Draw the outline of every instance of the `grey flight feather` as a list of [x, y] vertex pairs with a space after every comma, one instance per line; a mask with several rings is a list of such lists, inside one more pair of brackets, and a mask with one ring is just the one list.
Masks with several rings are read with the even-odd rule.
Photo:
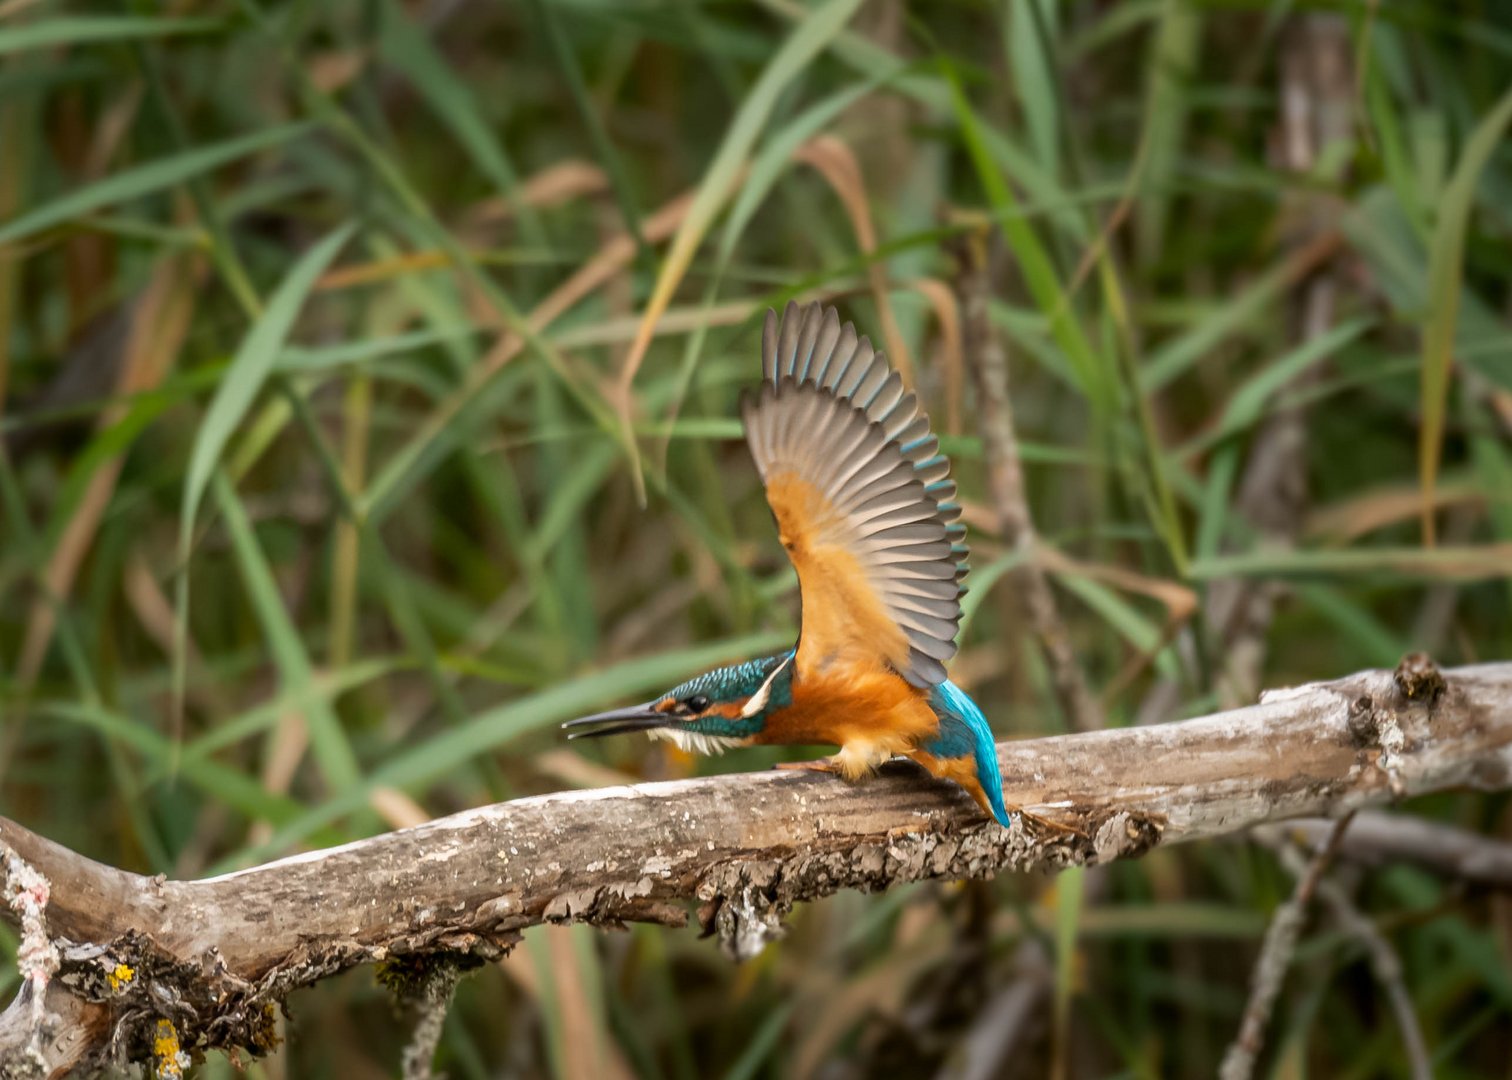
[[829, 306], [789, 304], [781, 318], [769, 310], [762, 331], [763, 388], [743, 402], [743, 418], [750, 449], [764, 480], [774, 472], [791, 471], [825, 495], [842, 519], [832, 540], [843, 543], [860, 561], [880, 601], [907, 636], [910, 652], [904, 677], [922, 688], [945, 680], [943, 661], [953, 657], [967, 555], [949, 469], [918, 400], [873, 346]]

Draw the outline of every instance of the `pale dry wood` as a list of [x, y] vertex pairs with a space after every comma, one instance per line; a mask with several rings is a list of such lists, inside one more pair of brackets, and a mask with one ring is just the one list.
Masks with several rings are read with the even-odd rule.
[[[874, 890], [905, 881], [986, 876], [1004, 870], [1042, 870], [1136, 856], [1157, 845], [1197, 840], [1299, 815], [1334, 816], [1363, 805], [1451, 788], [1503, 789], [1512, 786], [1512, 662], [1438, 671], [1417, 657], [1396, 672], [1375, 671], [1270, 694], [1258, 705], [1183, 722], [999, 744], [1007, 800], [1078, 831], [1019, 824], [1007, 831], [985, 820], [965, 792], [908, 768], [891, 768], [861, 787], [813, 774], [765, 773], [561, 793], [489, 806], [329, 850], [306, 853], [218, 878], [185, 882], [146, 878], [97, 864], [0, 817], [0, 844], [49, 880], [48, 928], [63, 964], [47, 988], [47, 1009], [61, 1017], [44, 1042], [52, 1068], [100, 1058], [114, 1046], [139, 1059], [149, 1027], [161, 1016], [174, 1021], [186, 1046], [267, 1046], [276, 1004], [295, 988], [361, 963], [404, 957], [421, 966], [439, 954], [499, 955], [530, 924], [579, 920], [605, 926], [631, 920], [681, 924], [694, 900], [700, 921], [734, 953], [748, 955], [780, 932], [780, 918], [793, 904], [850, 888]], [[18, 1000], [0, 1019], [0, 1059], [30, 1039], [30, 1001]]]

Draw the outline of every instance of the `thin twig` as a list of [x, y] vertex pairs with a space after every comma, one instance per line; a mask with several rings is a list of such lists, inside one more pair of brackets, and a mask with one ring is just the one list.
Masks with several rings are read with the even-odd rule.
[[1013, 975], [981, 1008], [972, 1024], [960, 1039], [958, 1050], [949, 1057], [936, 1074], [935, 1080], [988, 1080], [1005, 1074], [1009, 1062], [1024, 1055], [1025, 1047], [1035, 1035], [1036, 1021], [1051, 993], [1053, 981], [1043, 942], [1031, 936], [1020, 944], [1010, 967]]
[[1098, 700], [1088, 688], [1045, 570], [1034, 557], [1038, 539], [1028, 503], [1011, 405], [1007, 352], [991, 324], [988, 307], [991, 285], [983, 235], [967, 236], [957, 249], [959, 264], [958, 287], [962, 309], [962, 337], [968, 361], [976, 375], [980, 393], [978, 413], [988, 471], [988, 482], [1003, 541], [1010, 549], [1030, 555], [1012, 574], [1030, 626], [1042, 650], [1055, 692], [1070, 729], [1082, 732], [1100, 730], [1105, 724]]
[[1292, 897], [1277, 910], [1265, 935], [1251, 979], [1251, 990], [1236, 1038], [1225, 1055], [1219, 1070], [1220, 1080], [1247, 1080], [1253, 1073], [1273, 1007], [1291, 962], [1310, 903], [1354, 815], [1351, 810], [1338, 820], [1323, 847], [1318, 850], [1298, 879]]
[[[1512, 891], [1512, 842], [1406, 814], [1383, 811], [1363, 811], [1358, 815], [1339, 847], [1338, 858], [1367, 866], [1412, 863], [1442, 876], [1483, 886]], [[1250, 834], [1265, 843], [1278, 843], [1290, 837], [1312, 847], [1322, 843], [1335, 824], [1327, 819], [1312, 818], [1293, 820], [1256, 829]]]
[[463, 965], [444, 958], [426, 973], [415, 993], [416, 1021], [411, 1037], [402, 1054], [402, 1077], [406, 1080], [433, 1080], [433, 1063], [443, 1030], [445, 1021], [463, 971]]
[[[1329, 879], [1319, 882], [1317, 894], [1339, 926], [1360, 942], [1369, 956], [1373, 973], [1385, 992], [1400, 1029], [1410, 1073], [1414, 1080], [1428, 1080], [1432, 1075], [1431, 1061], [1410, 995], [1405, 985], [1400, 961], [1390, 944], [1371, 920], [1362, 914], [1339, 885]], [[1299, 877], [1306, 872], [1307, 864], [1294, 844], [1282, 843], [1277, 846], [1278, 856], [1289, 872]]]

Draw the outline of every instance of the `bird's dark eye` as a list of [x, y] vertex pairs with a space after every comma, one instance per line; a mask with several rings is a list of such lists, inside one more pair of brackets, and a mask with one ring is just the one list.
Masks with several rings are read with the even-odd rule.
[[708, 709], [710, 705], [709, 699], [703, 695], [696, 695], [688, 699], [684, 703], [692, 713], [701, 713]]

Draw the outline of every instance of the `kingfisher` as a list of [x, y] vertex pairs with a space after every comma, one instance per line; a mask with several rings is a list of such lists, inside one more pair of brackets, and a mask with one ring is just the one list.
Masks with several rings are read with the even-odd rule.
[[833, 757], [776, 766], [828, 772], [857, 783], [894, 756], [907, 756], [932, 774], [962, 786], [988, 816], [1010, 828], [991, 730], [977, 703], [947, 678], [945, 662], [954, 657], [968, 553], [955, 484], [920, 402], [879, 351], [832, 307], [789, 303], [781, 319], [769, 309], [762, 330], [762, 384], [741, 398], [743, 428], [782, 542], [798, 576], [801, 615], [798, 642], [785, 652], [706, 672], [647, 702], [569, 721], [570, 739], [641, 731], [691, 752], [718, 753], [737, 746], [829, 744], [840, 749]]

